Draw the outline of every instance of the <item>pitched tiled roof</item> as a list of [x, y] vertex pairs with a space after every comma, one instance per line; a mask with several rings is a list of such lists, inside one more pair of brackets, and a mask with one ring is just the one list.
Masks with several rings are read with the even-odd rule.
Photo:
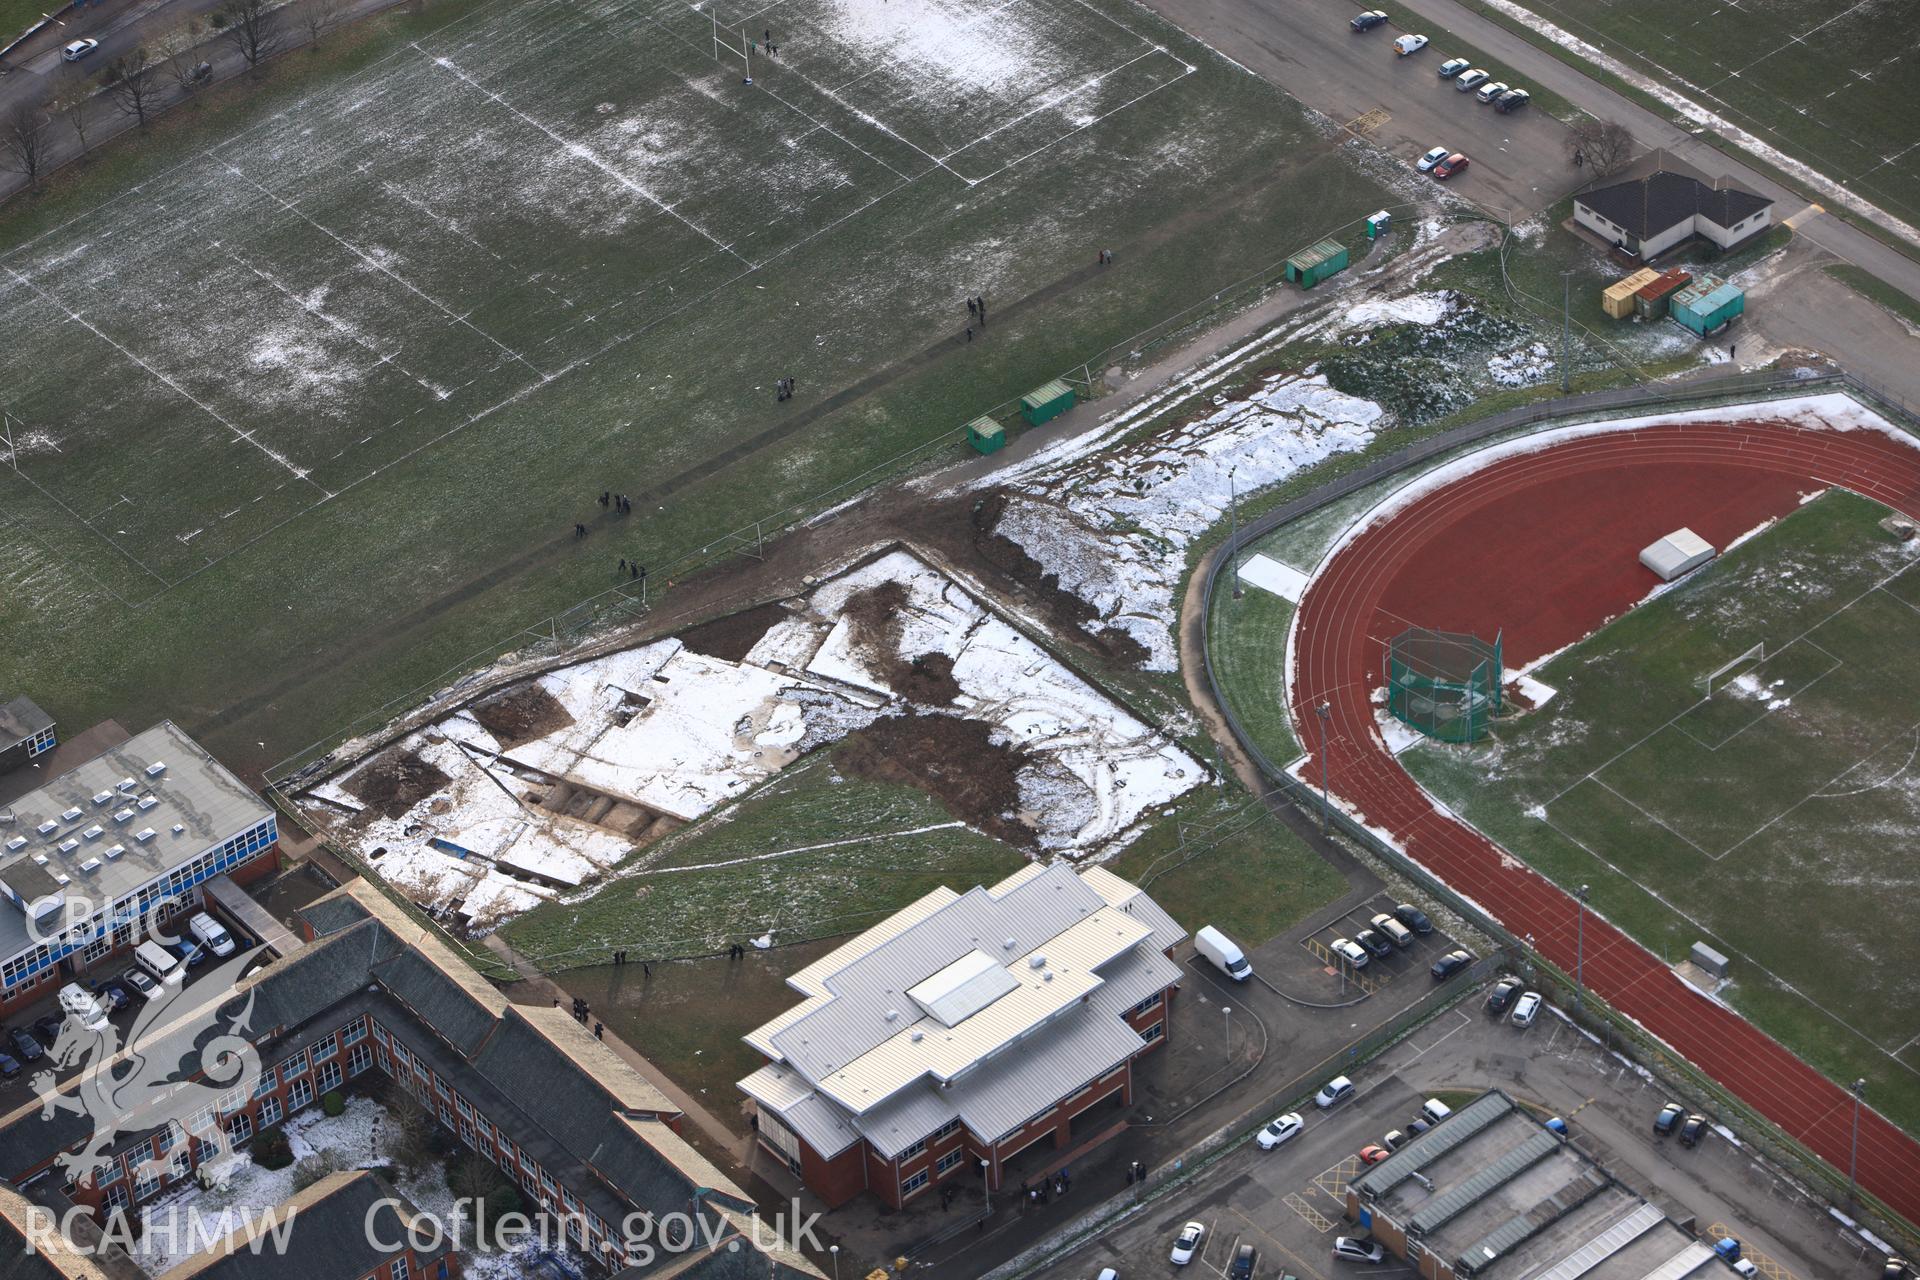
[[[348, 1280], [390, 1265], [398, 1252], [377, 1248], [375, 1241], [394, 1242], [407, 1238], [407, 1226], [420, 1212], [379, 1176], [360, 1169], [330, 1174], [276, 1207], [276, 1217], [286, 1225], [284, 1251], [263, 1217], [234, 1233], [162, 1274], [159, 1280]], [[444, 1236], [437, 1248], [423, 1253], [421, 1261], [429, 1265], [449, 1250]], [[422, 1241], [433, 1239], [436, 1233], [427, 1225], [417, 1234]]]
[[1655, 237], [1698, 213], [1727, 228], [1772, 205], [1773, 201], [1736, 188], [1714, 188], [1687, 175], [1660, 170], [1644, 177], [1602, 188], [1574, 197], [1577, 202], [1639, 239]]

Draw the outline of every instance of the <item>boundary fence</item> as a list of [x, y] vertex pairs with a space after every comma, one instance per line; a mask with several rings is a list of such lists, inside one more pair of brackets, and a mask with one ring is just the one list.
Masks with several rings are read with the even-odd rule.
[[[1210, 617], [1221, 572], [1250, 543], [1287, 524], [1369, 486], [1453, 450], [1519, 428], [1629, 416], [1639, 410], [1668, 409], [1759, 397], [1774, 398], [1826, 389], [1842, 389], [1887, 410], [1910, 432], [1916, 415], [1899, 397], [1844, 371], [1804, 376], [1797, 372], [1705, 378], [1668, 387], [1634, 385], [1521, 406], [1412, 445], [1270, 511], [1231, 534], [1208, 565], [1203, 585], [1206, 616]], [[1678, 1100], [1733, 1130], [1810, 1195], [1831, 1204], [1846, 1205], [1850, 1192], [1847, 1177], [1629, 1018], [1587, 990], [1571, 1019], [1606, 1045], [1647, 1069]], [[1577, 989], [1569, 975], [1532, 950], [1480, 907], [1335, 806], [1329, 818], [1348, 841], [1365, 849], [1480, 929], [1543, 978], [1544, 993], [1564, 1010]], [[1305, 813], [1322, 814], [1320, 792], [1275, 764], [1245, 730], [1221, 686], [1214, 665], [1209, 626], [1200, 627], [1202, 659], [1208, 690], [1239, 745], [1279, 792]], [[1877, 1234], [1911, 1256], [1920, 1250], [1920, 1229], [1863, 1189], [1850, 1207]]]

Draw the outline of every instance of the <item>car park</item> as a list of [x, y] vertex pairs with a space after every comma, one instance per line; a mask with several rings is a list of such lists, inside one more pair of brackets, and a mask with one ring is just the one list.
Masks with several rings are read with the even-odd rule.
[[1680, 1104], [1669, 1102], [1662, 1107], [1653, 1122], [1653, 1131], [1656, 1136], [1670, 1136], [1685, 1114], [1684, 1109]]
[[1696, 1113], [1688, 1115], [1681, 1125], [1679, 1135], [1680, 1144], [1690, 1148], [1696, 1146], [1704, 1137], [1708, 1129], [1708, 1123], [1704, 1117]]
[[73, 41], [64, 46], [62, 50], [62, 59], [67, 62], [75, 62], [95, 51], [99, 45], [98, 39], [85, 38]]
[[1340, 1076], [1335, 1078], [1322, 1088], [1315, 1096], [1314, 1101], [1322, 1109], [1329, 1108], [1351, 1097], [1355, 1091], [1355, 1086], [1349, 1077]]
[[1443, 956], [1431, 966], [1430, 973], [1435, 980], [1446, 980], [1472, 963], [1473, 955], [1465, 949], [1457, 949]]
[[1298, 1113], [1287, 1113], [1277, 1118], [1261, 1129], [1255, 1139], [1262, 1150], [1271, 1150], [1298, 1135], [1304, 1128], [1303, 1118]]
[[1523, 89], [1512, 89], [1502, 95], [1493, 102], [1495, 110], [1501, 113], [1508, 113], [1526, 106], [1530, 99], [1530, 93]]
[[1356, 32], [1366, 32], [1389, 21], [1388, 16], [1383, 10], [1362, 11], [1350, 21], [1350, 27]]
[[1525, 1027], [1531, 1026], [1537, 1017], [1542, 1001], [1540, 994], [1529, 991], [1522, 994], [1514, 1006], [1511, 1019], [1516, 1026]]
[[1456, 57], [1442, 62], [1436, 71], [1441, 78], [1451, 78], [1470, 68], [1470, 63], [1468, 59]]
[[1377, 1264], [1383, 1261], [1385, 1256], [1383, 1246], [1376, 1241], [1344, 1236], [1336, 1237], [1331, 1253], [1336, 1260]]
[[1489, 992], [1485, 1004], [1486, 1011], [1496, 1016], [1503, 1015], [1509, 1008], [1520, 991], [1523, 983], [1513, 977], [1500, 980]]
[[1509, 91], [1511, 87], [1505, 82], [1495, 81], [1481, 86], [1476, 93], [1477, 100], [1482, 103], [1490, 103], [1497, 97]]
[[1441, 180], [1445, 180], [1467, 169], [1471, 163], [1468, 157], [1460, 153], [1455, 153], [1439, 164], [1432, 171], [1434, 177]]
[[121, 976], [119, 980], [122, 984], [145, 999], [150, 1000], [158, 997], [161, 993], [160, 985], [144, 969], [137, 967], [129, 967]]
[[1397, 55], [1403, 57], [1417, 53], [1426, 47], [1429, 41], [1427, 36], [1423, 34], [1409, 34], [1397, 38], [1393, 45]]
[[43, 1047], [30, 1031], [21, 1027], [15, 1027], [8, 1030], [7, 1038], [19, 1059], [25, 1063], [32, 1063], [45, 1056]]
[[1437, 146], [1430, 149], [1422, 155], [1416, 163], [1417, 170], [1421, 172], [1427, 172], [1451, 153], [1448, 147]]
[[1462, 93], [1475, 89], [1490, 78], [1489, 73], [1482, 69], [1474, 68], [1460, 74], [1455, 81], [1455, 88]]
[[1393, 946], [1385, 936], [1372, 929], [1363, 929], [1356, 934], [1354, 940], [1366, 950], [1373, 957], [1384, 958], [1392, 954]]
[[1390, 1130], [1383, 1136], [1382, 1143], [1389, 1151], [1396, 1151], [1410, 1141], [1409, 1136], [1400, 1129]]
[[1205, 1233], [1205, 1225], [1197, 1221], [1190, 1221], [1181, 1230], [1177, 1236], [1170, 1255], [1170, 1261], [1175, 1265], [1184, 1266], [1191, 1262], [1198, 1250]]
[[1366, 949], [1346, 938], [1336, 938], [1329, 946], [1330, 952], [1339, 959], [1343, 960], [1354, 969], [1364, 968], [1369, 962], [1370, 958]]
[[1382, 1146], [1375, 1144], [1369, 1144], [1361, 1148], [1357, 1155], [1363, 1165], [1370, 1166], [1383, 1162], [1391, 1156], [1392, 1152]]

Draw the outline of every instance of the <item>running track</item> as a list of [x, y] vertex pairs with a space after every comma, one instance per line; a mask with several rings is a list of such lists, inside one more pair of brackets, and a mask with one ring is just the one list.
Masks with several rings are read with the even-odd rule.
[[[1310, 583], [1295, 619], [1292, 713], [1303, 744], [1319, 742], [1314, 704], [1330, 702], [1326, 750], [1331, 787], [1372, 825], [1390, 831], [1409, 856], [1477, 903], [1568, 973], [1575, 968], [1577, 903], [1553, 884], [1518, 863], [1484, 835], [1438, 811], [1377, 736], [1369, 693], [1380, 681], [1385, 641], [1410, 623], [1401, 608], [1447, 601], [1446, 617], [1410, 619], [1422, 625], [1507, 633], [1510, 668], [1578, 639], [1648, 590], [1656, 580], [1634, 562], [1648, 526], [1663, 532], [1688, 524], [1718, 545], [1769, 515], [1791, 510], [1801, 492], [1840, 485], [1920, 519], [1920, 451], [1875, 430], [1836, 431], [1777, 422], [1733, 421], [1647, 427], [1593, 434], [1501, 459], [1416, 499], [1341, 547]], [[1851, 1095], [1740, 1017], [1686, 988], [1655, 956], [1591, 912], [1584, 927], [1586, 984], [1844, 1174], [1851, 1134]], [[1920, 1221], [1920, 1144], [1868, 1108], [1859, 1135], [1859, 1183], [1909, 1221]], [[1484, 570], [1489, 550], [1500, 557], [1497, 585]]]

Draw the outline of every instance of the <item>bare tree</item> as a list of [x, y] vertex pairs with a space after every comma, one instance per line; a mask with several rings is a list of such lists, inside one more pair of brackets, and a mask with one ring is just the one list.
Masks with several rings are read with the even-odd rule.
[[159, 43], [167, 72], [184, 97], [198, 84], [194, 71], [201, 61], [199, 47], [204, 37], [204, 28], [200, 18], [194, 17], [165, 35]]
[[285, 34], [280, 12], [269, 7], [268, 0], [227, 0], [214, 14], [220, 34], [241, 54], [251, 71], [278, 50]]
[[86, 113], [93, 97], [91, 85], [81, 83], [72, 86], [55, 96], [49, 105], [52, 111], [63, 116], [73, 131], [82, 154], [88, 150], [88, 134], [93, 122]]
[[11, 108], [0, 127], [0, 150], [8, 167], [23, 174], [30, 187], [37, 187], [39, 177], [49, 165], [51, 146], [47, 118], [36, 105], [22, 101]]
[[307, 33], [313, 49], [317, 51], [322, 35], [339, 22], [343, 14], [343, 0], [307, 0], [301, 11], [301, 22]]
[[152, 73], [156, 63], [146, 47], [139, 47], [108, 64], [102, 83], [123, 113], [134, 118], [140, 127], [145, 126], [149, 112], [157, 106], [162, 86]]
[[1574, 163], [1589, 168], [1595, 178], [1603, 179], [1616, 172], [1631, 160], [1635, 147], [1633, 137], [1626, 127], [1616, 122], [1585, 118], [1570, 126], [1567, 138], [1568, 158]]

